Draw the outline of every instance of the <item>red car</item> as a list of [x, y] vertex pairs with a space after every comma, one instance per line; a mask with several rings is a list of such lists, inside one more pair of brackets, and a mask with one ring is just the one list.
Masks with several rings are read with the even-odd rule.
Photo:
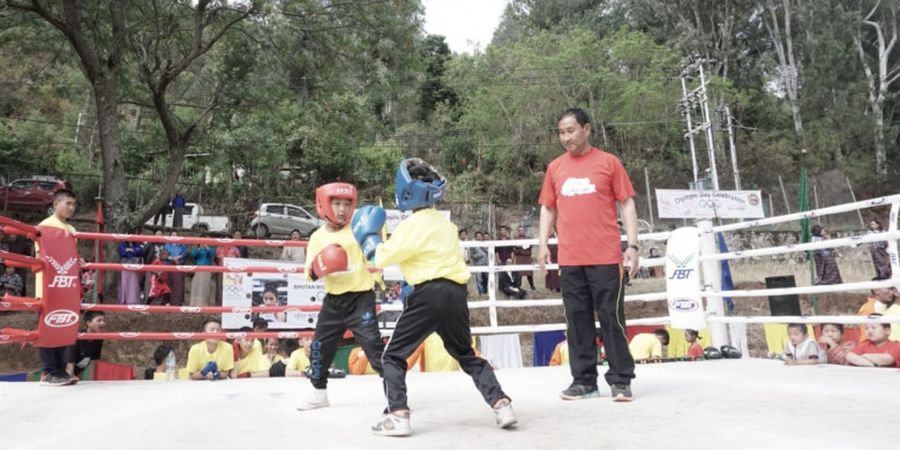
[[52, 204], [53, 194], [58, 190], [67, 188], [66, 182], [53, 177], [41, 176], [33, 176], [29, 178], [16, 180], [4, 186], [0, 186], [0, 209], [41, 211], [52, 215]]

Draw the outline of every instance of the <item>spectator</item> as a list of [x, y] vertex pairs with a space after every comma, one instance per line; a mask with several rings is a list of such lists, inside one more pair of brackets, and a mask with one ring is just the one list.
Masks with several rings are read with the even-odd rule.
[[844, 325], [834, 323], [832, 324], [823, 324], [821, 328], [821, 335], [819, 341], [820, 347], [826, 351], [827, 363], [836, 364], [847, 365], [846, 355], [857, 343], [853, 341], [848, 341], [844, 342]]
[[[305, 262], [305, 248], [301, 247], [286, 247], [283, 248], [280, 260], [301, 263]], [[290, 234], [290, 241], [300, 241], [302, 237], [298, 230], [293, 230]]]
[[270, 377], [286, 377], [286, 370], [290, 355], [300, 347], [296, 339], [285, 339], [279, 341], [279, 355], [289, 355], [276, 362], [272, 363], [269, 373]]
[[557, 344], [552, 355], [549, 364], [551, 366], [569, 365], [568, 340], [564, 340]]
[[[34, 255], [35, 246], [32, 242], [16, 234], [10, 234], [6, 244], [6, 251], [12, 253], [26, 256], [30, 256]], [[28, 271], [24, 268], [18, 268], [14, 271], [21, 279], [23, 283], [21, 296], [27, 296], [28, 289], [27, 286], [27, 277]]]
[[[464, 247], [460, 247], [461, 252], [464, 261], [467, 266], [471, 264], [471, 255], [469, 249]], [[458, 238], [461, 243], [467, 241], [468, 241], [468, 235], [467, 229], [461, 228], [458, 232]]]
[[819, 347], [808, 335], [807, 324], [789, 324], [787, 327], [788, 339], [783, 356], [786, 365], [806, 365], [823, 364], [827, 363], [827, 356], [824, 350]]
[[[369, 362], [362, 347], [356, 347], [351, 350], [348, 359], [348, 367], [350, 375], [372, 375], [376, 373]], [[407, 359], [407, 371], [411, 371], [417, 367], [417, 363], [424, 351], [424, 344], [421, 344]]]
[[[533, 263], [532, 252], [532, 245], [524, 245], [513, 247], [513, 262], [517, 265], [530, 265]], [[529, 285], [532, 291], [536, 290], [534, 283], [533, 271], [520, 271], [516, 273], [521, 283], [521, 277], [526, 277]], [[525, 228], [521, 226], [517, 227], [517, 240], [529, 239]]]
[[81, 274], [82, 300], [83, 303], [89, 303], [94, 304], [99, 303], [99, 295], [96, 288], [97, 272], [95, 271], [84, 270]]
[[[185, 292], [184, 288], [185, 284], [185, 273], [180, 272], [170, 272], [168, 280], [171, 292], [170, 297], [170, 301], [172, 305], [180, 306], [184, 304]], [[166, 243], [163, 247], [169, 256], [164, 260], [167, 265], [183, 265], [187, 256], [187, 246], [176, 243]], [[178, 237], [177, 231], [172, 231], [170, 234], [171, 237]]]
[[306, 376], [306, 370], [310, 367], [309, 352], [309, 348], [310, 338], [302, 338], [299, 341], [299, 347], [291, 353], [285, 368], [285, 377], [299, 377]]
[[159, 226], [160, 222], [162, 225], [162, 227], [165, 227], [165, 216], [171, 213], [171, 209], [170, 202], [166, 202], [166, 204], [161, 207], [154, 216], [153, 222], [154, 227]]
[[632, 356], [635, 361], [646, 361], [661, 360], [662, 356], [662, 347], [668, 345], [670, 337], [667, 330], [661, 328], [654, 330], [653, 334], [647, 333], [641, 333], [634, 336], [629, 344], [629, 350]]
[[148, 367], [144, 372], [144, 379], [157, 381], [166, 379], [166, 370], [167, 372], [166, 360], [170, 353], [175, 351], [171, 346], [164, 344], [160, 344], [154, 351], [153, 359], [154, 367]]
[[[552, 270], [548, 269], [546, 273], [545, 282], [545, 288], [551, 291], [559, 292], [561, 291], [560, 284], [560, 273], [559, 269], [554, 269]], [[558, 244], [549, 244], [548, 246], [550, 253], [551, 262], [555, 263], [558, 262]], [[556, 237], [555, 232], [552, 237], [552, 239]]]
[[[171, 274], [168, 272], [150, 272], [148, 275], [149, 281], [148, 286], [148, 303], [154, 305], [167, 305], [171, 303], [171, 288], [169, 284], [169, 278]], [[164, 265], [168, 255], [166, 249], [162, 247], [158, 253], [159, 257], [150, 264], [160, 266]]]
[[[164, 249], [164, 244], [160, 243], [152, 243], [144, 242], [141, 259], [144, 264], [153, 264], [153, 262], [160, 259], [160, 250]], [[149, 275], [144, 277], [143, 294], [144, 298], [149, 300], [151, 298], [149, 293], [151, 280]], [[164, 234], [162, 230], [158, 229], [153, 232], [155, 237], [162, 237]]]
[[[888, 246], [887, 240], [869, 243], [869, 248], [871, 257], [877, 277], [885, 279], [890, 279], [892, 275], [892, 271], [890, 262], [890, 258], [887, 250]], [[866, 234], [879, 233], [884, 231], [880, 223], [873, 219], [869, 224], [869, 229]]]
[[[271, 286], [267, 286], [264, 291], [262, 297], [262, 306], [269, 307], [273, 307], [278, 306], [278, 295], [277, 288]], [[268, 322], [286, 322], [286, 312], [279, 312], [273, 313], [260, 313], [258, 317]]]
[[[238, 345], [239, 353], [235, 355], [238, 360], [234, 369], [235, 377], [239, 378], [252, 377], [268, 377], [271, 364], [266, 357], [254, 344], [257, 340], [245, 337], [241, 337], [235, 340]], [[245, 327], [240, 330], [245, 333], [252, 331], [251, 327]]]
[[[884, 312], [884, 316], [900, 316], [900, 302], [894, 301], [892, 305], [888, 307], [886, 311]], [[894, 322], [890, 336], [890, 340], [896, 341], [900, 341], [900, 322]], [[895, 299], [896, 297], [896, 291], [895, 293]]]
[[[890, 341], [889, 337], [892, 327], [890, 323], [867, 323], [866, 328], [868, 339], [862, 342], [851, 350], [846, 356], [848, 364], [856, 366], [871, 367], [900, 367], [900, 342]], [[880, 317], [877, 313], [874, 317]]]
[[[95, 362], [101, 358], [103, 340], [78, 340], [73, 345], [66, 347], [66, 372], [74, 384], [80, 379], [84, 370], [90, 368], [89, 373], [95, 373]], [[105, 314], [100, 311], [91, 311], [89, 310], [82, 315], [85, 323], [85, 328], [81, 332], [95, 333], [102, 332], [105, 328]]]
[[[513, 248], [512, 246], [499, 246], [495, 248], [495, 261], [497, 261], [497, 264], [503, 264], [512, 258]], [[509, 240], [509, 234], [508, 227], [501, 225], [499, 228], [499, 235], [498, 240]]]
[[173, 228], [183, 228], [183, 216], [186, 205], [186, 201], [180, 192], [174, 196], [172, 200], [173, 216], [173, 222], [172, 224]]
[[[830, 285], [843, 283], [839, 268], [836, 262], [834, 249], [818, 249], [813, 252], [814, 262], [816, 273], [815, 285]], [[816, 242], [830, 239], [830, 235], [827, 229], [818, 224], [812, 227], [813, 242]]]
[[[226, 379], [234, 367], [234, 354], [232, 346], [227, 343], [216, 338], [210, 338], [196, 344], [190, 348], [188, 357], [187, 368], [191, 380], [207, 380]], [[221, 324], [218, 320], [212, 319], [204, 323], [203, 332], [208, 333], [221, 333]]]
[[[482, 247], [472, 247], [470, 254], [471, 264], [474, 266], [488, 266], [488, 252], [486, 248]], [[474, 274], [478, 294], [483, 295], [487, 293], [488, 281], [488, 274], [485, 272]], [[475, 241], [484, 241], [484, 234], [481, 232], [475, 232]]]
[[[249, 253], [248, 248], [244, 246], [225, 245], [219, 248], [218, 253], [219, 264], [224, 264], [224, 258], [249, 258]], [[232, 239], [238, 240], [242, 239], [242, 232], [238, 230], [234, 230], [232, 234]]]
[[283, 360], [285, 357], [281, 352], [281, 346], [277, 338], [268, 338], [265, 343], [264, 350], [265, 350], [264, 355], [270, 364], [274, 364]]
[[[500, 291], [504, 293], [508, 298], [523, 299], [527, 296], [527, 292], [521, 288], [521, 279], [518, 273], [513, 273], [509, 270], [498, 272], [498, 282]], [[505, 265], [512, 265], [512, 260], [510, 259], [505, 262]]]
[[[654, 278], [661, 277], [664, 273], [664, 266], [656, 266], [654, 267], [649, 267], [650, 278]], [[657, 259], [662, 257], [658, 252], [656, 248], [651, 248], [649, 251], [648, 259]]]
[[[885, 314], [889, 308], [894, 304], [897, 296], [897, 290], [893, 287], [887, 288], [871, 289], [871, 296], [867, 298], [866, 303], [861, 306], [858, 311], [859, 316], [867, 317], [874, 314]], [[859, 324], [860, 336], [859, 341], [861, 342], [867, 339], [867, 328], [865, 324]], [[877, 277], [871, 281], [883, 281], [883, 279]]]
[[685, 339], [688, 345], [688, 350], [687, 354], [689, 358], [694, 359], [700, 359], [704, 357], [704, 351], [703, 346], [699, 343], [700, 339], [699, 334], [697, 330], [689, 329], [684, 329], [684, 335]]
[[[118, 289], [118, 304], [132, 305], [141, 303], [141, 273], [127, 270], [120, 271], [120, 281]], [[121, 242], [118, 247], [118, 253], [121, 259], [121, 264], [140, 264], [143, 253], [143, 246], [137, 242]]]
[[[195, 272], [191, 283], [190, 302], [190, 306], [210, 306], [212, 297], [212, 277], [210, 272]], [[191, 256], [196, 266], [210, 266], [214, 265], [216, 254], [216, 249], [209, 245], [202, 245], [194, 248], [191, 252]]]
[[[42, 361], [42, 384], [50, 386], [67, 386], [74, 382], [68, 375], [66, 371], [66, 346], [59, 347], [39, 347], [39, 354]], [[76, 196], [72, 191], [65, 189], [60, 189], [53, 194], [53, 213], [39, 224], [38, 228], [56, 228], [72, 233], [77, 230], [68, 222], [74, 214], [77, 204]], [[35, 276], [35, 297], [39, 298], [43, 297], [43, 273], [39, 272]], [[34, 243], [34, 249], [36, 257], [41, 258], [39, 243]]]
[[0, 298], [4, 294], [8, 294], [12, 296], [21, 296], [23, 291], [23, 286], [24, 284], [22, 278], [16, 272], [15, 268], [11, 266], [5, 266], [2, 275], [0, 275]]

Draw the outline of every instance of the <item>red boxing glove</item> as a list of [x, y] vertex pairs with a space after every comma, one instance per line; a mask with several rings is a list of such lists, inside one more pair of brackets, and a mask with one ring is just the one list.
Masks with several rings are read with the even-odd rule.
[[347, 253], [339, 244], [330, 244], [321, 250], [314, 258], [311, 265], [312, 278], [315, 280], [336, 272], [347, 271], [349, 266]]

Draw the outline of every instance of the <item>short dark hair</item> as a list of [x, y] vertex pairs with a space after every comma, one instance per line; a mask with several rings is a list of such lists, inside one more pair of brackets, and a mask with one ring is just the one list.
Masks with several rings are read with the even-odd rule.
[[269, 286], [266, 286], [263, 292], [263, 296], [267, 293], [271, 293], [278, 297], [278, 292], [276, 287], [272, 285], [267, 285]]
[[280, 346], [283, 350], [285, 354], [289, 355], [300, 347], [299, 343], [297, 339], [285, 339], [280, 342]]
[[844, 326], [843, 324], [835, 323], [824, 323], [822, 324], [822, 328], [824, 331], [824, 327], [830, 325], [836, 327], [843, 335], [844, 331]]
[[77, 200], [76, 194], [72, 191], [68, 189], [60, 189], [55, 191], [53, 195], [53, 202], [55, 203], [60, 200], [65, 198], [66, 199], [71, 198], [69, 199]]
[[205, 330], [206, 326], [211, 323], [215, 323], [221, 326], [221, 322], [219, 319], [215, 318], [208, 318], [208, 319], [204, 321], [202, 328], [204, 330]]
[[170, 352], [175, 351], [171, 346], [164, 344], [160, 344], [155, 350], [153, 356], [153, 360], [157, 366], [163, 364], [165, 360], [168, 356]]
[[580, 126], [583, 127], [591, 122], [589, 115], [581, 108], [574, 107], [566, 110], [558, 117], [557, 123], [569, 116], [573, 117]]
[[240, 328], [239, 331], [244, 332], [252, 332], [253, 330], [254, 329], [249, 326], [244, 326]]
[[83, 318], [86, 323], [91, 321], [95, 318], [99, 316], [105, 317], [105, 313], [102, 311], [94, 311], [88, 310], [90, 311], [86, 311], [83, 315]]
[[258, 317], [252, 321], [253, 326], [252, 324], [254, 330], [257, 329], [267, 330], [268, 328], [268, 321], [264, 319]]
[[498, 229], [502, 230], [504, 229], [508, 230], [509, 229], [508, 226], [504, 225], [499, 225]]
[[[883, 317], [883, 314], [879, 313], [872, 313], [867, 316], [868, 318], [873, 319]], [[891, 327], [891, 323], [880, 323], [880, 324], [883, 328], [890, 329]]]
[[460, 228], [458, 231], [458, 233], [468, 233], [468, 230], [465, 228]]
[[657, 328], [659, 329], [654, 330], [654, 334], [657, 336], [664, 338], [667, 344], [669, 342], [670, 338], [669, 332], [665, 329], [661, 328]]
[[699, 333], [697, 330], [691, 329], [685, 329], [685, 332], [694, 337], [699, 339]]
[[808, 329], [806, 324], [798, 323], [791, 323], [786, 326], [788, 330], [792, 328], [799, 330], [802, 334], [807, 335], [808, 335]]
[[811, 234], [816, 237], [821, 237], [821, 234], [824, 229], [821, 225], [817, 224], [813, 226], [811, 230]]

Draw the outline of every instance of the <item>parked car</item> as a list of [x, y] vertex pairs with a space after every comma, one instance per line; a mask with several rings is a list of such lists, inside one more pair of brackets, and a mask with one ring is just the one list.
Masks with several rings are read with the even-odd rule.
[[0, 186], [0, 208], [14, 210], [24, 210], [46, 212], [48, 216], [52, 213], [53, 196], [56, 191], [67, 188], [66, 182], [51, 176], [32, 176], [32, 177], [15, 180], [8, 184]]
[[308, 236], [324, 222], [300, 206], [280, 203], [263, 203], [258, 210], [251, 213], [250, 228], [254, 236], [265, 237], [273, 235], [287, 235], [296, 230], [303, 236]]
[[[221, 233], [226, 233], [230, 231], [230, 219], [226, 216], [218, 216], [204, 215], [204, 211], [201, 205], [194, 203], [186, 203], [182, 217], [182, 228], [198, 231], [203, 231]], [[163, 217], [163, 225], [167, 228], [171, 228], [173, 223], [174, 211], [170, 211]], [[153, 220], [152, 218], [145, 223], [148, 225], [153, 225]]]

